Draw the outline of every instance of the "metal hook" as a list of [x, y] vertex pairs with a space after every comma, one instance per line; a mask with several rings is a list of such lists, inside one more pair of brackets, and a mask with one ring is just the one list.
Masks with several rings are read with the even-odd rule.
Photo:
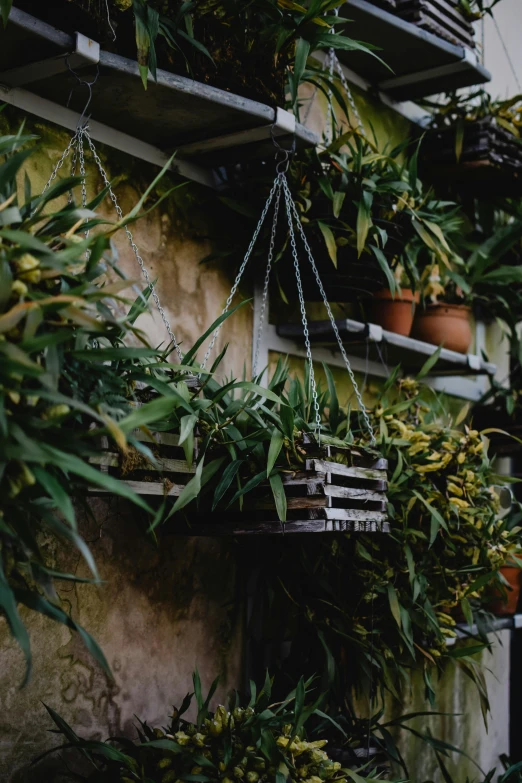
[[[91, 82], [81, 78], [70, 65], [69, 60], [69, 55], [65, 59], [66, 64], [69, 71], [76, 79], [80, 86], [84, 86], [88, 88], [88, 99], [80, 116], [77, 125], [77, 129], [87, 126], [87, 122], [83, 123], [85, 117], [93, 96], [92, 88], [99, 78], [99, 65], [96, 66], [96, 74], [94, 78]], [[70, 92], [66, 105], [68, 107], [75, 88], [73, 87]]]
[[276, 122], [271, 125], [270, 131], [272, 142], [276, 148], [275, 161], [276, 159], [276, 171], [279, 175], [287, 172], [290, 164], [291, 159], [295, 152], [296, 148], [296, 139], [293, 135], [291, 147], [287, 148], [282, 147], [277, 140], [274, 131], [276, 127]]

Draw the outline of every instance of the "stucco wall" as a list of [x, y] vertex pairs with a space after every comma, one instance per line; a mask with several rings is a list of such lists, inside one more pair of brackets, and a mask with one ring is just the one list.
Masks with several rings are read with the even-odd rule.
[[[95, 557], [103, 583], [98, 586], [64, 584], [60, 592], [75, 617], [98, 640], [114, 672], [114, 684], [107, 681], [75, 634], [45, 619], [27, 615], [34, 653], [34, 670], [29, 686], [19, 689], [24, 669], [22, 656], [8, 634], [4, 618], [0, 618], [0, 781], [47, 780], [50, 773], [26, 771], [31, 760], [47, 747], [57, 744], [56, 736], [46, 733], [51, 724], [41, 702], [48, 703], [82, 734], [100, 737], [133, 732], [134, 715], [163, 723], [171, 707], [189, 691], [191, 670], [197, 665], [207, 686], [218, 673], [223, 679], [217, 698], [240, 684], [242, 651], [242, 596], [232, 542], [209, 539], [173, 538], [162, 540], [158, 547], [145, 540], [144, 527], [127, 505], [115, 509], [98, 500], [94, 506], [95, 521], [85, 521], [82, 529]], [[189, 185], [177, 191], [132, 229], [166, 312], [183, 350], [187, 349], [222, 311], [231, 286], [234, 272], [199, 263], [211, 251], [205, 217], [198, 208], [198, 187]], [[124, 213], [129, 212], [158, 170], [140, 164], [123, 155], [99, 149], [111, 179], [121, 177], [115, 186]], [[216, 346], [216, 354], [227, 341], [230, 346], [222, 372], [240, 374], [250, 367], [252, 322], [251, 306], [247, 305], [226, 323]], [[28, 118], [27, 129], [40, 135], [43, 145], [26, 167], [35, 193], [41, 190], [69, 140], [69, 134]], [[122, 233], [115, 240], [121, 269], [144, 288], [132, 251]], [[167, 335], [157, 311], [139, 321], [152, 344], [166, 343]], [[0, 132], [18, 128], [24, 117], [10, 110], [0, 116]], [[76, 560], [58, 565], [88, 577], [84, 562]], [[102, 186], [89, 162], [89, 197]], [[111, 220], [116, 217], [107, 203], [102, 209]], [[158, 194], [171, 184], [167, 178], [159, 187]]]
[[[191, 673], [197, 665], [206, 688], [217, 675], [222, 677], [216, 700], [222, 700], [229, 689], [240, 685], [242, 648], [243, 591], [237, 571], [233, 541], [173, 536], [162, 538], [157, 546], [145, 538], [145, 523], [128, 504], [94, 500], [91, 504], [93, 514], [83, 518], [80, 529], [91, 547], [103, 584], [97, 585], [64, 583], [59, 593], [75, 619], [98, 640], [112, 669], [115, 681], [110, 681], [89, 654], [77, 635], [50, 620], [21, 611], [29, 627], [35, 665], [29, 685], [20, 690], [25, 668], [22, 655], [7, 631], [5, 620], [0, 617], [0, 781], [51, 781], [50, 763], [31, 771], [28, 764], [42, 752], [61, 743], [59, 738], [47, 732], [53, 725], [41, 702], [57, 710], [82, 737], [105, 739], [109, 736], [134, 735], [135, 714], [153, 725], [164, 725], [171, 710], [191, 688]], [[81, 577], [90, 577], [86, 564], [73, 553], [64, 554], [50, 552], [55, 569], [72, 571]]]

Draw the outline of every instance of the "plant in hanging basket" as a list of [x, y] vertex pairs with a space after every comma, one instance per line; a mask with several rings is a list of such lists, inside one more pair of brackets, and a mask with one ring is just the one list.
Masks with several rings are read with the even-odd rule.
[[[172, 400], [171, 408], [154, 433], [134, 433], [135, 441], [150, 443], [148, 454], [118, 454], [114, 448], [104, 448], [90, 461], [140, 494], [159, 497], [163, 501], [153, 524], [166, 523], [176, 514], [167, 529], [196, 535], [251, 534], [355, 530], [368, 532], [386, 530], [386, 463], [377, 452], [334, 435], [338, 422], [326, 419], [324, 408], [318, 403], [323, 425], [319, 441], [309, 420], [314, 410], [307, 398], [310, 375], [304, 386], [296, 379], [290, 379], [286, 365], [281, 361], [266, 389], [255, 382], [236, 381], [220, 384], [212, 376], [219, 365], [221, 357], [203, 381], [201, 394], [191, 393], [183, 381], [171, 384], [162, 400]], [[117, 423], [126, 435], [139, 426], [139, 410]], [[194, 352], [184, 359], [189, 364]]]
[[432, 112], [431, 130], [426, 134], [422, 147], [422, 168], [440, 190], [449, 188], [476, 198], [479, 193], [487, 200], [500, 191], [503, 197], [520, 195], [522, 170], [522, 143], [520, 135], [522, 103], [519, 94], [505, 101], [494, 101], [485, 91], [478, 91], [470, 96], [448, 95], [445, 102], [425, 102], [426, 107]]
[[[422, 666], [428, 697], [434, 698], [433, 676], [450, 660], [463, 667], [468, 675], [481, 683], [474, 659], [458, 647], [446, 647], [446, 640], [456, 637], [454, 612], [460, 610], [471, 626], [475, 618], [487, 624], [487, 590], [506, 561], [520, 550], [520, 529], [498, 518], [499, 500], [494, 488], [509, 481], [497, 475], [485, 449], [486, 440], [475, 430], [461, 426], [467, 410], [454, 422], [447, 416], [439, 399], [412, 379], [401, 380], [397, 390], [392, 376], [371, 412], [379, 449], [390, 465], [388, 498], [391, 534], [383, 538], [376, 536], [321, 538], [311, 542], [300, 541], [297, 548], [290, 542], [268, 569], [262, 567], [268, 551], [261, 549], [255, 562], [262, 570], [261, 583], [278, 595], [270, 614], [263, 617], [263, 628], [280, 627], [284, 638], [292, 643], [287, 665], [306, 672], [316, 669], [326, 648], [335, 671], [335, 688], [343, 694], [366, 687], [373, 679], [373, 687], [399, 695], [414, 665]], [[483, 647], [483, 641], [472, 646], [474, 652]], [[280, 588], [272, 574], [284, 583]]]
[[[28, 177], [23, 192], [17, 185], [17, 178], [32, 150], [28, 145], [35, 138], [21, 135], [0, 138], [0, 311], [0, 572], [1, 612], [25, 654], [29, 676], [31, 657], [29, 636], [17, 607], [24, 606], [78, 631], [89, 650], [108, 672], [108, 664], [96, 643], [61, 604], [56, 580], [78, 580], [74, 574], [60, 572], [60, 559], [73, 550], [83, 556], [96, 583], [98, 577], [94, 560], [78, 529], [77, 513], [84, 505], [90, 485], [97, 485], [152, 513], [150, 506], [127, 486], [89, 465], [88, 457], [96, 451], [96, 440], [103, 437], [125, 452], [132, 443], [118, 423], [131, 414], [136, 384], [150, 378], [144, 365], [157, 364], [164, 354], [149, 347], [134, 323], [136, 316], [146, 308], [146, 296], [141, 296], [125, 317], [116, 315], [119, 306], [129, 303], [121, 293], [132, 284], [116, 273], [109, 250], [109, 231], [100, 231], [104, 221], [93, 211], [99, 199], [81, 208], [63, 198], [82, 181], [78, 178], [63, 179], [47, 189], [43, 195], [32, 195]], [[141, 425], [148, 425], [166, 414], [152, 402], [140, 409]], [[99, 231], [85, 238], [84, 232], [96, 227]]]

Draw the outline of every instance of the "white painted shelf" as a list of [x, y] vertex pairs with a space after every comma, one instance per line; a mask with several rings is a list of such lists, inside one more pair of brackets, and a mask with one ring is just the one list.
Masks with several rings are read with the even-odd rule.
[[[500, 617], [493, 620], [489, 629], [488, 627], [488, 632], [494, 633], [504, 629], [513, 630], [518, 630], [522, 628], [522, 614], [516, 614], [513, 616]], [[447, 639], [447, 646], [454, 646], [458, 640], [468, 638], [471, 636], [476, 636], [478, 632], [477, 626], [473, 625], [471, 629], [464, 623], [459, 623], [456, 627], [457, 638]]]
[[428, 32], [367, 0], [347, 0], [340, 14], [351, 20], [344, 28], [347, 35], [359, 40], [369, 42], [380, 48], [379, 55], [391, 70], [377, 60], [361, 52], [340, 52], [339, 56], [348, 67], [396, 100], [412, 100], [436, 93], [441, 93], [491, 81], [491, 75], [480, 62], [476, 50], [460, 45], [455, 45], [432, 33]]
[[297, 122], [289, 112], [236, 95], [163, 70], [158, 70], [156, 82], [150, 76], [147, 91], [142, 85], [137, 62], [101, 49], [97, 43], [78, 33], [74, 37], [14, 7], [5, 30], [0, 32], [0, 99], [69, 128], [74, 128], [86, 102], [87, 90], [80, 88], [67, 63], [90, 82], [99, 71], [89, 107], [91, 135], [96, 139], [160, 166], [171, 152], [178, 151], [174, 165], [184, 176], [216, 185], [212, 172], [215, 168], [243, 161], [251, 157], [273, 156], [274, 148], [271, 139], [271, 127], [281, 144], [290, 143], [295, 137], [298, 147], [318, 144], [318, 136]]
[[[382, 360], [392, 368], [400, 363], [405, 373], [415, 373], [437, 349], [437, 346], [385, 330], [376, 324], [364, 323], [349, 319], [335, 321], [341, 336], [352, 355], [362, 357], [369, 355], [370, 361]], [[443, 348], [439, 359], [430, 374], [434, 376], [495, 375], [496, 366], [473, 354], [463, 354]], [[308, 324], [311, 343], [325, 347], [336, 346], [336, 341], [330, 321], [312, 321]], [[280, 337], [302, 342], [304, 338], [302, 324], [279, 324], [276, 331]]]

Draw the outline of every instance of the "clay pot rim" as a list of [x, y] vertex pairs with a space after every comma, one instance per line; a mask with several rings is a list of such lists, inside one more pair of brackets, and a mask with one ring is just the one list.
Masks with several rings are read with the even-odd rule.
[[383, 288], [373, 292], [372, 297], [375, 299], [381, 299], [398, 303], [410, 303], [414, 302], [418, 304], [420, 301], [420, 293], [408, 288], [402, 288], [400, 293], [397, 291], [394, 296], [389, 288]]

